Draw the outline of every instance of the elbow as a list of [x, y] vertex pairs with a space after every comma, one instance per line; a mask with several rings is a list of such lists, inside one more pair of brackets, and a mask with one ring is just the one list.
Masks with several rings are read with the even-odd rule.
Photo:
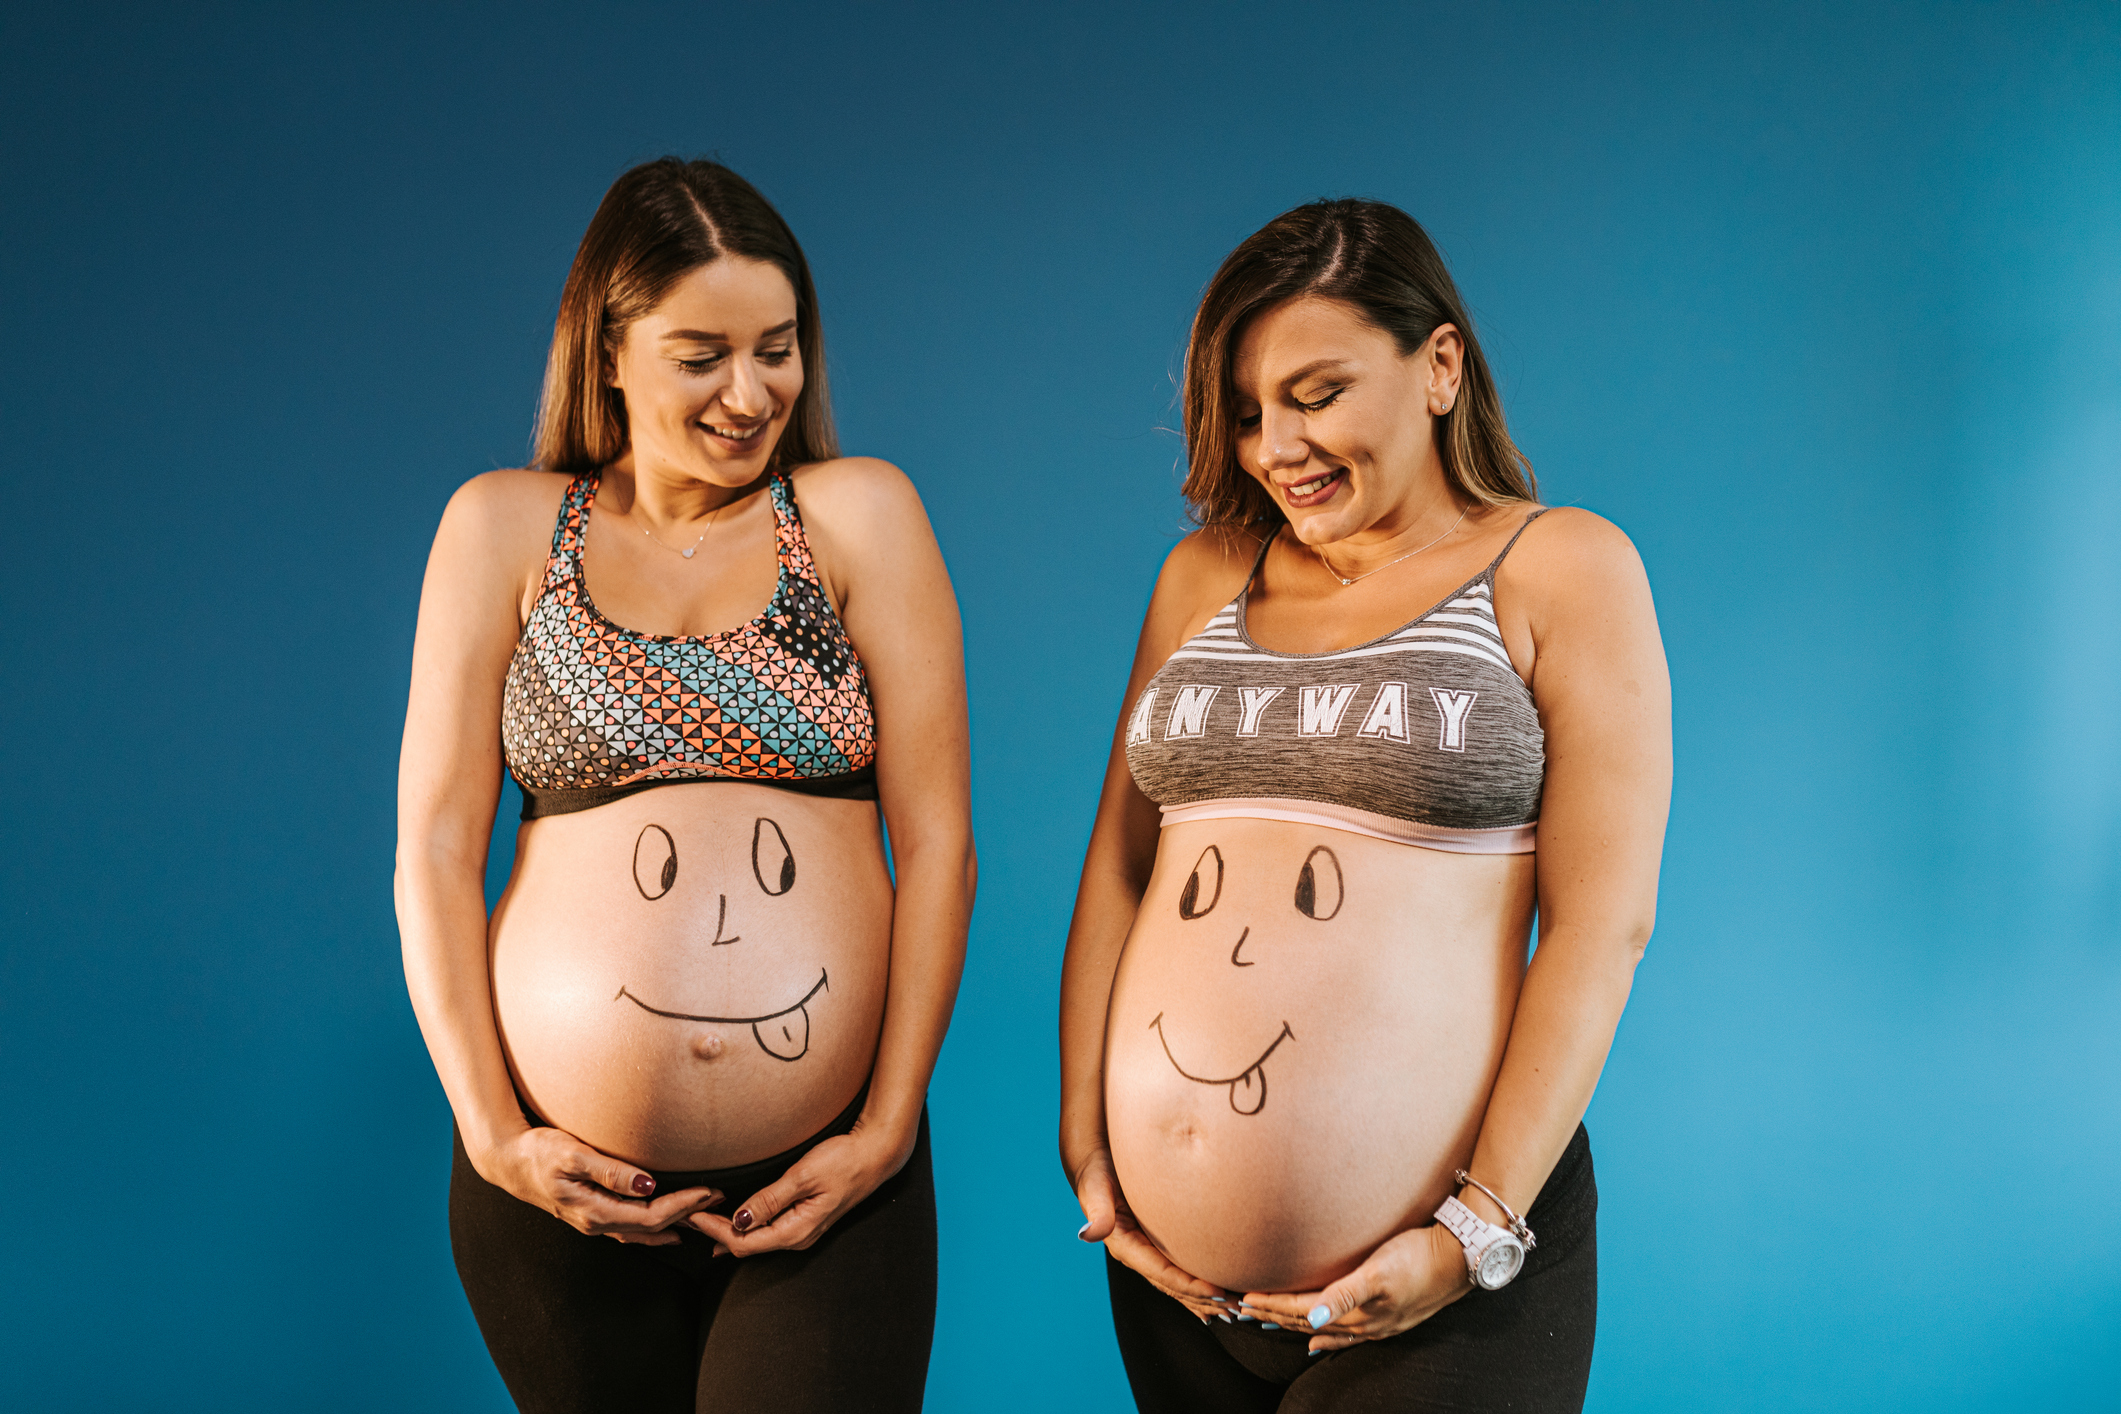
[[1654, 930], [1656, 908], [1652, 905], [1627, 922], [1618, 941], [1626, 963], [1631, 971], [1640, 964], [1646, 955], [1648, 945]]

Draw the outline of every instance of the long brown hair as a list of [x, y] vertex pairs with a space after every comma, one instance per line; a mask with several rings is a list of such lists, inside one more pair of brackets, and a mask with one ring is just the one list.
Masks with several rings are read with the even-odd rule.
[[572, 474], [600, 468], [618, 457], [627, 446], [627, 419], [622, 396], [605, 378], [630, 324], [649, 313], [682, 276], [726, 254], [771, 263], [788, 278], [797, 299], [797, 339], [805, 383], [774, 452], [773, 465], [793, 466], [837, 456], [816, 294], [807, 262], [792, 232], [771, 204], [743, 178], [717, 162], [666, 157], [627, 170], [607, 191], [583, 237], [563, 290], [545, 377], [534, 442], [533, 465]]
[[1499, 395], [1463, 303], [1439, 253], [1419, 224], [1398, 208], [1378, 201], [1346, 198], [1309, 203], [1279, 216], [1237, 247], [1210, 280], [1193, 323], [1184, 372], [1183, 409], [1190, 470], [1182, 489], [1196, 520], [1203, 525], [1246, 525], [1285, 518], [1271, 496], [1237, 464], [1232, 367], [1236, 345], [1253, 316], [1300, 295], [1347, 301], [1393, 340], [1402, 357], [1419, 349], [1442, 323], [1455, 325], [1465, 345], [1460, 394], [1434, 430], [1446, 478], [1461, 495], [1484, 505], [1536, 500], [1536, 485], [1530, 463], [1509, 437]]

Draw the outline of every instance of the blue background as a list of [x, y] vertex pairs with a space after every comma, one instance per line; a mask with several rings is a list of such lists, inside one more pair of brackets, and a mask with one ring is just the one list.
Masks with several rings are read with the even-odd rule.
[[600, 192], [625, 165], [666, 152], [718, 152], [781, 204], [817, 268], [845, 444], [907, 466], [930, 506], [967, 614], [984, 880], [964, 993], [933, 1092], [945, 1254], [931, 1408], [1110, 1409], [1125, 1400], [1092, 1253], [1054, 1161], [1054, 998], [1067, 908], [1133, 636], [1160, 553], [1181, 531], [1173, 382], [1192, 301], [1224, 252], [1276, 212], [1321, 194], [1374, 194], [1416, 213], [1451, 257], [1549, 500], [1593, 507], [1631, 532], [1652, 572], [1676, 681], [1678, 776], [1658, 931], [1592, 1116], [1605, 1204], [1595, 1410], [2091, 1409], [2121, 1404], [2121, 931], [2121, 555], [2121, 12], [2109, 5], [1066, 6], [449, 7], [12, 7], [0, 25], [0, 454], [6, 465], [0, 1103], [10, 1189], [0, 1227], [0, 1404], [23, 1410], [505, 1409], [450, 1267], [443, 1206], [449, 1120], [405, 1001], [389, 895], [395, 762], [419, 574], [438, 511], [461, 479], [522, 460], [561, 278]]

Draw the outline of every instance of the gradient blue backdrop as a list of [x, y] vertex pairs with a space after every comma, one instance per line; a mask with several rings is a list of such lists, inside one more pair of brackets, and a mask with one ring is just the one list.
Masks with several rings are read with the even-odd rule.
[[1596, 1410], [2095, 1409], [2121, 1404], [2121, 1026], [2121, 569], [2121, 12], [2110, 5], [1074, 6], [1043, 9], [837, 6], [362, 7], [12, 7], [0, 26], [0, 454], [6, 466], [0, 1099], [9, 1189], [0, 1228], [0, 1404], [20, 1410], [501, 1410], [506, 1404], [450, 1270], [443, 1206], [449, 1120], [403, 995], [390, 902], [394, 761], [422, 557], [445, 497], [472, 473], [521, 461], [560, 280], [598, 195], [623, 166], [666, 152], [719, 152], [782, 205], [817, 267], [845, 444], [909, 468], [949, 554], [968, 624], [984, 881], [959, 1016], [933, 1090], [945, 1265], [930, 1407], [1083, 1410], [1123, 1405], [1100, 1276], [1054, 1159], [1054, 994], [1065, 916], [1133, 634], [1159, 556], [1181, 531], [1172, 382], [1192, 299], [1227, 248], [1281, 209], [1321, 194], [1374, 194], [1415, 212], [1454, 262], [1549, 500], [1593, 507], [1634, 535], [1656, 586], [1676, 683], [1678, 779], [1658, 931], [1592, 1116], [1604, 1197]]

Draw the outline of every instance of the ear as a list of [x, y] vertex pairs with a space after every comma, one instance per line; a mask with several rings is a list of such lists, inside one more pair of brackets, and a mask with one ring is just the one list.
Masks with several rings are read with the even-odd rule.
[[1444, 323], [1431, 334], [1427, 346], [1429, 356], [1428, 409], [1432, 415], [1441, 415], [1454, 405], [1458, 397], [1463, 371], [1464, 345], [1461, 333], [1454, 324]]

